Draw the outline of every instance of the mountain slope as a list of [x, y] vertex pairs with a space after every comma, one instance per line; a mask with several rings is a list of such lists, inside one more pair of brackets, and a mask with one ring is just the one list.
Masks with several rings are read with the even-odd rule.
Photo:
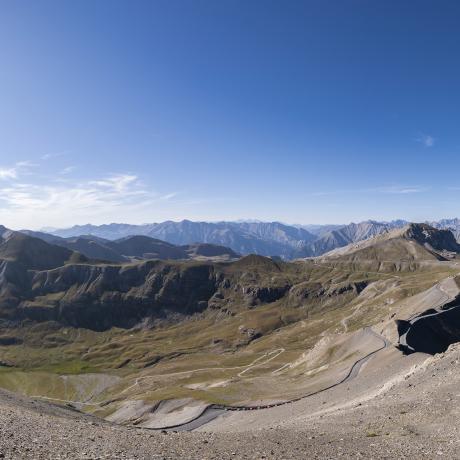
[[299, 250], [296, 254], [297, 257], [301, 257], [318, 256], [337, 248], [343, 247], [349, 244], [367, 239], [386, 232], [394, 228], [391, 224], [372, 221], [365, 221], [357, 224], [353, 223], [330, 231], [326, 233], [320, 238], [313, 242], [306, 245]]
[[87, 258], [75, 252], [65, 248], [44, 242], [40, 239], [28, 236], [18, 232], [11, 232], [0, 244], [0, 259], [6, 261], [15, 262], [28, 269], [37, 270], [43, 270], [55, 268], [63, 265], [68, 262], [86, 262]]
[[152, 259], [156, 258], [161, 259], [184, 259], [188, 258], [187, 255], [183, 249], [177, 246], [151, 237], [138, 235], [127, 237], [108, 243], [108, 246], [120, 254], [129, 257], [144, 259]]
[[63, 238], [58, 236], [43, 232], [38, 232], [25, 230], [21, 230], [21, 233], [40, 239], [48, 243], [69, 249], [69, 250], [78, 252], [91, 259], [113, 262], [121, 262], [126, 261], [125, 257], [117, 251], [109, 247], [110, 241], [93, 236], [83, 235], [76, 237]]
[[117, 240], [124, 237], [136, 235], [148, 236], [177, 245], [184, 245], [198, 243], [204, 243], [228, 247], [237, 253], [244, 254], [254, 253], [269, 256], [275, 255], [290, 258], [297, 249], [308, 242], [314, 241], [316, 237], [305, 229], [290, 226], [275, 222], [268, 223], [252, 222], [220, 222], [216, 223], [196, 222], [186, 220], [179, 222], [167, 221], [162, 223], [141, 225], [137, 226], [124, 224], [113, 224], [98, 226], [77, 226], [70, 229], [60, 230], [53, 233], [62, 237], [76, 236], [80, 234], [89, 234], [111, 240]]
[[351, 244], [345, 247], [333, 250], [323, 255], [321, 260], [337, 260], [341, 262], [357, 262], [362, 263], [367, 261], [376, 266], [396, 262], [400, 263], [430, 261], [446, 261], [456, 257], [460, 250], [460, 246], [456, 241], [454, 235], [448, 230], [439, 230], [426, 224], [410, 224], [401, 229], [396, 229], [363, 241]]
[[[50, 269], [32, 269], [12, 259], [2, 262], [7, 270], [0, 269], [0, 359], [10, 365], [0, 373], [0, 386], [21, 389], [31, 395], [64, 401], [104, 417], [125, 413], [118, 421], [145, 427], [154, 420], [166, 427], [173, 420], [188, 415], [179, 410], [165, 418], [160, 401], [190, 405], [184, 399], [238, 406], [293, 400], [342, 381], [364, 359], [385, 343], [369, 326], [394, 328], [394, 317], [408, 318], [406, 298], [427, 289], [432, 289], [430, 307], [445, 296], [445, 292], [434, 285], [442, 278], [456, 284], [452, 277], [458, 270], [454, 264], [444, 262], [457, 247], [450, 233], [415, 224], [401, 230], [394, 230], [342, 249], [322, 259], [285, 262], [252, 254], [228, 263], [153, 260], [119, 264], [69, 263]], [[156, 241], [137, 237], [112, 244], [129, 243], [130, 253]], [[181, 247], [197, 254], [213, 254], [214, 246]], [[433, 271], [419, 270], [414, 261], [430, 261]], [[382, 263], [399, 255], [410, 260], [395, 259], [382, 270]], [[342, 387], [348, 403], [350, 395], [347, 384]], [[396, 348], [387, 346], [387, 351], [399, 356]], [[378, 360], [374, 360], [378, 367], [388, 369]], [[369, 256], [378, 266], [368, 264]]]
[[0, 225], [0, 241], [1, 241], [5, 240], [8, 236], [12, 234], [12, 231], [8, 229], [2, 225]]
[[427, 222], [427, 223], [432, 226], [439, 229], [446, 229], [451, 231], [454, 235], [457, 241], [460, 242], [460, 219], [456, 218], [452, 218], [454, 219], [443, 219], [436, 222], [437, 221]]
[[81, 253], [90, 259], [118, 263], [126, 263], [134, 259], [170, 259], [174, 260], [187, 259], [219, 258], [228, 259], [239, 258], [238, 254], [226, 247], [201, 243], [190, 245], [179, 246], [146, 236], [141, 235], [125, 237], [115, 241], [108, 240], [95, 236], [87, 235], [65, 238], [41, 232], [24, 231], [20, 233], [38, 238], [46, 242]]
[[[218, 313], [221, 321], [237, 312], [282, 299], [292, 308], [303, 305], [298, 314], [305, 314], [307, 303], [312, 302], [312, 309], [319, 308], [314, 298], [328, 294], [322, 307], [342, 296], [355, 295], [360, 290], [351, 282], [339, 283], [339, 288], [328, 291], [326, 287], [335, 282], [328, 279], [323, 283], [309, 282], [309, 272], [317, 269], [311, 264], [298, 264], [279, 262], [261, 256], [250, 255], [233, 262], [222, 263], [187, 261], [169, 261], [151, 260], [126, 264], [112, 265], [89, 263], [67, 264], [51, 269], [33, 269], [20, 265], [17, 271], [10, 271], [8, 278], [0, 278], [0, 319], [30, 320], [42, 322], [55, 321], [63, 325], [87, 328], [93, 330], [104, 330], [116, 327], [128, 328], [145, 321], [180, 321], [188, 316], [206, 311], [210, 314]], [[207, 246], [203, 251], [208, 254], [214, 248]], [[193, 247], [194, 252], [202, 252], [203, 247]], [[317, 275], [322, 278], [324, 271], [320, 269]], [[290, 292], [294, 284], [299, 286]], [[4, 287], [5, 297], [1, 295]]]
[[197, 243], [188, 245], [181, 246], [191, 259], [192, 258], [206, 257], [210, 258], [215, 257], [226, 256], [229, 258], [238, 258], [239, 255], [229, 248], [212, 244], [206, 243]]

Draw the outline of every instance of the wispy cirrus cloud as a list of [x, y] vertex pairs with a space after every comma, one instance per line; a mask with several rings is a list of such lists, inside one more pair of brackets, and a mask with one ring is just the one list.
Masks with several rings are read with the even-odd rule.
[[67, 175], [76, 170], [78, 168], [75, 166], [70, 166], [66, 167], [59, 172], [60, 175]]
[[421, 143], [426, 147], [430, 147], [434, 146], [435, 142], [435, 138], [433, 136], [425, 134], [420, 134], [416, 139], [417, 142]]
[[159, 198], [164, 201], [166, 200], [166, 201], [171, 199], [174, 198], [180, 194], [178, 192], [174, 192], [162, 196], [162, 197]]
[[0, 166], [0, 179], [15, 179], [17, 176], [17, 172], [15, 168], [1, 168]]
[[125, 220], [136, 219], [152, 210], [156, 204], [172, 200], [177, 193], [160, 194], [142, 182], [136, 174], [120, 173], [109, 174], [99, 177], [80, 180], [67, 176], [72, 171], [73, 167], [68, 167], [61, 171], [66, 177], [60, 179], [53, 176], [34, 175], [31, 171], [31, 164], [23, 162], [9, 168], [0, 168], [0, 179], [6, 179], [0, 182], [0, 222], [6, 223], [13, 222], [15, 227], [63, 226], [84, 219], [85, 221], [98, 220], [112, 221], [118, 219]]
[[[91, 181], [89, 183], [90, 186], [96, 187], [102, 190], [111, 190], [119, 192], [124, 192], [128, 189], [138, 184], [139, 180], [136, 175], [128, 174], [116, 174], [109, 177], [102, 179]], [[144, 193], [142, 190], [138, 190], [139, 193]]]
[[51, 210], [71, 208], [75, 210], [93, 208], [93, 212], [102, 207], [106, 208], [115, 206], [128, 205], [134, 205], [138, 206], [146, 202], [150, 203], [153, 200], [161, 200], [173, 198], [176, 194], [161, 195], [145, 188], [136, 175], [116, 174], [94, 181], [86, 181], [63, 185], [58, 183], [51, 185], [41, 185], [18, 182], [0, 188], [0, 209], [18, 209], [26, 212], [35, 209]]
[[60, 157], [68, 155], [71, 152], [67, 151], [64, 151], [60, 152], [48, 153], [41, 156], [41, 160], [45, 160], [44, 161]]
[[407, 194], [420, 193], [425, 192], [429, 190], [429, 187], [416, 186], [412, 186], [408, 185], [410, 186], [392, 186], [382, 187], [374, 190], [377, 192], [392, 194]]
[[389, 186], [384, 186], [367, 188], [355, 189], [343, 189], [339, 190], [323, 191], [313, 192], [312, 195], [315, 196], [341, 195], [342, 194], [370, 194], [400, 194], [404, 195], [407, 194], [422, 193], [427, 191], [431, 188], [425, 186], [413, 185], [391, 185]]
[[11, 166], [6, 167], [4, 166], [0, 166], [0, 180], [12, 180], [17, 179], [21, 175], [29, 174], [32, 168], [36, 167], [38, 165], [29, 161], [20, 161]]

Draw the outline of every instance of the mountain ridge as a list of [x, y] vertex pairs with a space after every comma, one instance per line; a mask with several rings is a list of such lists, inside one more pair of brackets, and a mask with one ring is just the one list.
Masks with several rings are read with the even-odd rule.
[[424, 223], [411, 223], [401, 228], [396, 228], [367, 239], [333, 250], [321, 256], [320, 260], [334, 261], [342, 263], [369, 263], [373, 265], [373, 270], [379, 270], [385, 266], [396, 266], [395, 261], [398, 261], [398, 269], [420, 263], [432, 261], [448, 261], [456, 258], [460, 251], [460, 245], [450, 230], [438, 229]]
[[[186, 260], [159, 260], [153, 257], [148, 260], [133, 260], [127, 264], [103, 264], [87, 258], [79, 253], [18, 232], [12, 232], [0, 245], [0, 261], [2, 268], [0, 279], [0, 317], [42, 321], [58, 321], [69, 325], [103, 330], [112, 327], [131, 327], [147, 318], [166, 318], [176, 315], [188, 315], [225, 308], [225, 297], [237, 300], [236, 304], [251, 308], [262, 303], [272, 302], [285, 297], [290, 306], [305, 301], [304, 296], [324, 295], [324, 285], [312, 285], [304, 292], [304, 271], [316, 266], [316, 260], [301, 263], [276, 261], [259, 255], [251, 255], [225, 262]], [[413, 263], [429, 261], [448, 261], [460, 254], [460, 247], [450, 230], [440, 230], [425, 224], [410, 224], [401, 229], [395, 229], [330, 252], [322, 257], [328, 261], [359, 263], [363, 266], [370, 261], [374, 264], [373, 271], [411, 269]], [[128, 244], [124, 251], [135, 257], [144, 256], [145, 244], [177, 251], [186, 249], [144, 236], [126, 238], [110, 244]], [[329, 293], [333, 296], [352, 290], [362, 289], [347, 282], [345, 291], [339, 290]], [[217, 249], [213, 246], [205, 246], [205, 255]], [[196, 253], [200, 251], [199, 246], [191, 249]]]
[[[344, 225], [289, 225], [279, 222], [242, 221], [198, 222], [186, 220], [137, 225], [112, 223], [96, 226], [91, 224], [53, 231], [54, 236], [71, 237], [86, 235], [111, 240], [116, 240], [126, 236], [141, 235], [153, 237], [172, 244], [182, 245], [200, 242], [229, 247], [238, 253], [243, 255], [252, 253], [268, 256], [276, 256], [288, 260], [299, 258], [320, 256], [332, 250], [407, 225], [407, 221], [399, 219], [391, 221], [382, 221], [370, 220]], [[460, 242], [460, 219], [443, 219], [438, 221], [425, 222], [436, 228], [451, 230]]]
[[218, 257], [231, 259], [238, 258], [238, 254], [231, 249], [220, 245], [211, 245], [207, 243], [197, 243], [180, 246], [147, 236], [141, 235], [126, 236], [113, 241], [91, 235], [84, 235], [65, 238], [46, 233], [23, 230], [19, 233], [37, 238], [51, 244], [69, 249], [78, 252], [91, 259], [117, 263], [127, 263], [134, 259], [171, 259], [175, 260], [201, 258], [214, 258]]

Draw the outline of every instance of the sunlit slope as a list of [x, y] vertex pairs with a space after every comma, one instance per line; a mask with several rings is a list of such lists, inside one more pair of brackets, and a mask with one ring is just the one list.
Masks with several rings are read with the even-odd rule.
[[[449, 245], [440, 247], [436, 234], [429, 247], [405, 233], [369, 240], [358, 249], [321, 259], [285, 263], [258, 256], [249, 256], [232, 263], [165, 262], [155, 261], [129, 265], [71, 264], [49, 270], [30, 271], [31, 291], [8, 309], [9, 318], [3, 320], [0, 336], [1, 385], [7, 388], [72, 404], [103, 416], [114, 414], [130, 401], [141, 401], [136, 407], [142, 408], [160, 401], [174, 399], [236, 405], [247, 405], [294, 399], [332, 384], [347, 375], [352, 364], [381, 344], [364, 329], [372, 325], [377, 333], [389, 328], [400, 313], [406, 315], [412, 298], [459, 271]], [[24, 309], [49, 307], [55, 316], [20, 316]], [[409, 264], [401, 260], [399, 251], [414, 257]], [[369, 267], [367, 256], [378, 259], [377, 265]], [[128, 422], [140, 415], [136, 412], [123, 421]]]
[[425, 224], [411, 224], [401, 229], [393, 230], [369, 239], [334, 250], [317, 259], [334, 264], [339, 263], [345, 265], [355, 263], [370, 270], [387, 271], [409, 270], [423, 267], [437, 261], [448, 261], [454, 259], [460, 250], [460, 246], [451, 232], [447, 230], [438, 230]]

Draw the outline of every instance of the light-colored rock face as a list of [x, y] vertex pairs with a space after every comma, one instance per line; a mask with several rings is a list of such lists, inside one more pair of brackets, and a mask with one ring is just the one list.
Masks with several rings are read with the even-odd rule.
[[229, 247], [235, 252], [241, 254], [255, 253], [268, 256], [276, 255], [290, 258], [295, 250], [301, 245], [314, 240], [316, 237], [305, 229], [287, 225], [277, 222], [220, 222], [216, 223], [202, 222], [193, 222], [186, 220], [179, 222], [166, 221], [161, 223], [141, 225], [114, 224], [98, 226], [81, 226], [55, 232], [58, 236], [65, 237], [76, 236], [84, 234], [90, 234], [110, 240], [115, 240], [129, 236], [138, 235], [144, 235], [178, 245], [191, 245], [197, 243], [205, 243]]
[[13, 232], [2, 225], [0, 225], [0, 241], [5, 240], [10, 236]]
[[460, 250], [460, 246], [456, 241], [452, 233], [447, 230], [438, 230], [425, 224], [411, 224], [404, 227], [387, 231], [374, 237], [333, 250], [320, 257], [325, 260], [352, 257], [355, 261], [366, 260], [380, 262], [431, 261], [453, 259]]

